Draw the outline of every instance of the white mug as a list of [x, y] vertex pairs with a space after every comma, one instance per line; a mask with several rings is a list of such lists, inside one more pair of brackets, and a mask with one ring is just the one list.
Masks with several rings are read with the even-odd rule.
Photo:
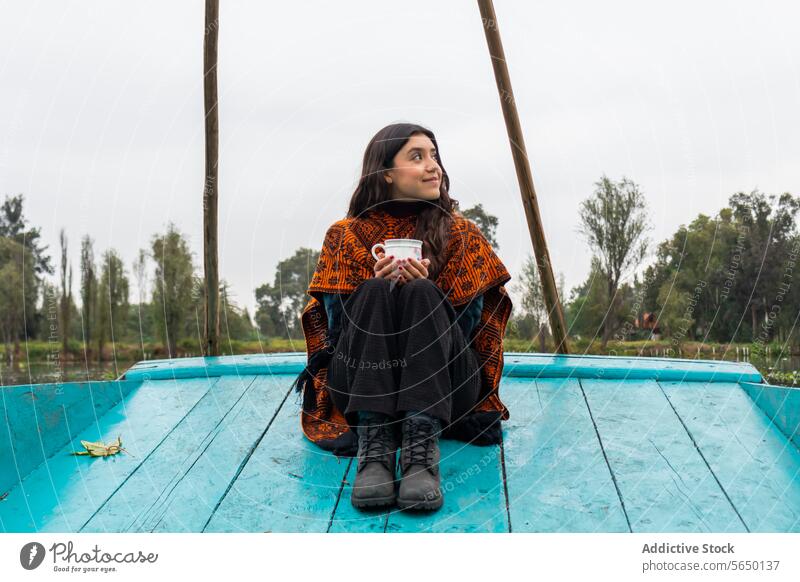
[[379, 258], [375, 251], [381, 247], [385, 255], [394, 255], [395, 259], [406, 258], [413, 258], [417, 260], [422, 260], [422, 249], [423, 241], [415, 239], [386, 239], [384, 243], [377, 243], [372, 247], [371, 252], [372, 255], [377, 261]]

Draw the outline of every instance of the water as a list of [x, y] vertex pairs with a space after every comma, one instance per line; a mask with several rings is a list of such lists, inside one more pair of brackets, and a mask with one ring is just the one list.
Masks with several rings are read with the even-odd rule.
[[752, 353], [750, 348], [737, 346], [724, 352], [715, 349], [709, 352], [707, 348], [698, 353], [688, 350], [667, 349], [659, 348], [645, 349], [641, 352], [627, 350], [619, 354], [610, 351], [608, 355], [616, 355], [677, 358], [692, 359], [715, 360], [752, 363], [759, 368], [763, 367], [783, 371], [791, 371], [800, 370], [800, 354], [791, 355], [787, 353], [782, 356], [769, 349], [760, 357], [755, 357]]
[[[23, 362], [17, 370], [13, 370], [4, 364], [0, 364], [0, 385], [38, 384], [96, 380], [112, 380], [117, 378], [136, 362], [92, 362], [88, 364], [75, 362], [67, 364], [64, 373], [50, 363], [34, 363], [28, 366]], [[777, 359], [775, 354], [770, 353], [760, 361], [752, 361], [764, 373], [772, 369], [787, 372], [800, 370], [800, 355], [793, 355]], [[654, 349], [645, 351], [644, 356], [681, 357], [689, 359], [698, 355], [684, 351], [679, 354], [670, 354]], [[738, 354], [732, 351], [726, 354], [724, 359], [728, 361], [751, 361], [750, 355], [742, 349]], [[703, 359], [722, 359], [720, 353], [711, 354], [704, 352], [698, 358]]]
[[115, 365], [114, 361], [100, 363], [92, 362], [87, 365], [83, 363], [67, 363], [64, 371], [50, 363], [34, 363], [28, 366], [23, 362], [16, 371], [4, 364], [0, 364], [0, 385], [40, 384], [95, 380], [114, 380], [136, 362], [123, 362], [117, 361]]

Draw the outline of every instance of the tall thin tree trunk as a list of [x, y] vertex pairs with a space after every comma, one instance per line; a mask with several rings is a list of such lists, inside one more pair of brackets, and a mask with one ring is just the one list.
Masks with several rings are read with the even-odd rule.
[[613, 288], [614, 286], [610, 279], [607, 284], [607, 289], [609, 301], [606, 316], [604, 320], [601, 344], [601, 349], [605, 350], [611, 334], [611, 330], [613, 327], [613, 320], [615, 309], [616, 295]]
[[14, 341], [13, 367], [14, 372], [18, 372], [20, 368], [21, 348], [19, 339], [19, 335], [16, 335]]
[[539, 349], [540, 353], [544, 353], [546, 350], [546, 339], [547, 329], [545, 323], [541, 321], [538, 334], [539, 340]]

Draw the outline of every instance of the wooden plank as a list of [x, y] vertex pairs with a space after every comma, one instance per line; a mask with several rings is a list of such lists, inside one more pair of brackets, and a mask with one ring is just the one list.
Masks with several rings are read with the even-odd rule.
[[577, 379], [549, 379], [541, 380], [510, 378], [503, 380], [502, 391], [511, 415], [504, 428], [505, 465], [512, 532], [628, 532], [629, 527]]
[[687, 384], [668, 382], [661, 385], [709, 465], [751, 532], [800, 532], [800, 452], [757, 406], [737, 384]]
[[[6, 532], [76, 532], [94, 513], [127, 479], [197, 403], [217, 380], [202, 378], [185, 381], [168, 381], [146, 382], [132, 391], [93, 425], [82, 431], [66, 446], [33, 471], [21, 484], [10, 491], [9, 495], [0, 505], [0, 517]], [[118, 436], [122, 436], [123, 445], [129, 452], [105, 458], [69, 455], [73, 451], [83, 450], [79, 440], [111, 442]]]
[[279, 408], [285, 400], [289, 387], [289, 379], [285, 376], [259, 376], [233, 408], [212, 431], [200, 449], [180, 469], [180, 475], [136, 523], [135, 530], [140, 531], [179, 532], [201, 532], [252, 450], [268, 429]]
[[581, 383], [610, 466], [620, 491], [633, 532], [746, 532], [745, 527], [673, 410], [657, 382], [650, 380], [585, 380]]
[[[300, 426], [299, 403], [293, 394], [282, 405], [271, 426], [247, 460], [203, 531], [216, 532], [325, 532], [341, 489], [341, 483], [349, 464], [349, 459], [337, 457], [319, 448], [304, 436]], [[283, 383], [288, 389], [290, 378], [283, 376]]]
[[[184, 479], [228, 422], [235, 418], [243, 405], [253, 405], [253, 397], [258, 401], [269, 400], [270, 394], [265, 395], [252, 386], [256, 376], [233, 377], [222, 377], [190, 412], [181, 421], [125, 482], [118, 492], [107, 500], [79, 531], [86, 532], [116, 532], [139, 531], [140, 527], [160, 515], [164, 504], [169, 502], [170, 495], [183, 484]], [[213, 507], [218, 497], [205, 498], [203, 490], [195, 490], [193, 503], [188, 503], [185, 509], [187, 514], [199, 511], [203, 505]], [[206, 476], [206, 481], [211, 482], [219, 473], [218, 467]], [[275, 402], [275, 409], [282, 399], [283, 394], [272, 398]], [[250, 389], [257, 393], [248, 399]], [[235, 465], [239, 459], [232, 459], [231, 463]], [[205, 516], [200, 523], [200, 528], [205, 522]], [[270, 390], [273, 395], [279, 390]]]

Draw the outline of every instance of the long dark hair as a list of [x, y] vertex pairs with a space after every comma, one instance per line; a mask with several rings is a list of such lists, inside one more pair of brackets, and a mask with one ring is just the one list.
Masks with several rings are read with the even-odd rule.
[[449, 178], [441, 160], [441, 154], [434, 133], [421, 125], [407, 123], [390, 124], [378, 131], [368, 144], [364, 154], [361, 177], [350, 201], [347, 218], [363, 218], [366, 212], [375, 209], [380, 209], [382, 203], [391, 200], [390, 185], [384, 180], [384, 171], [392, 169], [394, 157], [413, 134], [424, 134], [433, 142], [438, 154], [438, 163], [442, 171], [439, 199], [428, 201], [418, 216], [414, 238], [423, 241], [423, 257], [430, 259], [429, 278], [435, 280], [443, 267], [445, 259], [444, 254], [446, 247], [453, 213], [458, 210], [459, 201], [449, 198]]

